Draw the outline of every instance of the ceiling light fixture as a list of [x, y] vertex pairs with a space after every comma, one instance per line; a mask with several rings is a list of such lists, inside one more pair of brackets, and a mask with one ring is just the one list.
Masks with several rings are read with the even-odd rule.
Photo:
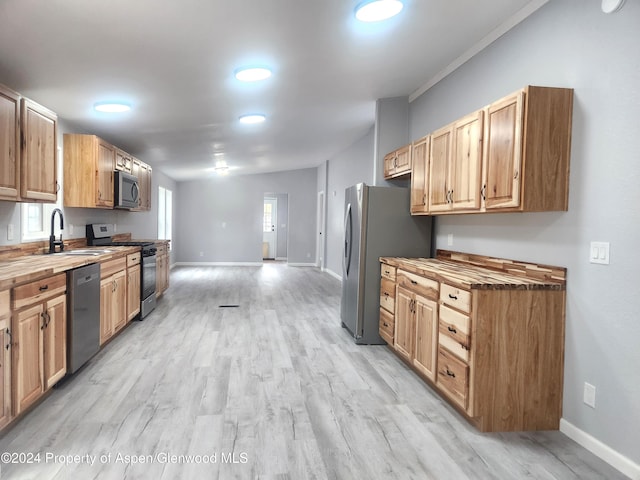
[[357, 19], [363, 22], [376, 22], [388, 19], [400, 13], [403, 8], [403, 3], [399, 0], [368, 0], [361, 3], [357, 6], [355, 15]]
[[131, 106], [127, 104], [123, 103], [115, 102], [100, 102], [95, 104], [94, 105], [94, 110], [105, 113], [119, 113], [126, 112], [131, 110]]
[[234, 73], [236, 79], [243, 82], [252, 82], [264, 80], [270, 77], [272, 74], [271, 70], [267, 67], [257, 66], [252, 67], [244, 67], [237, 69]]
[[247, 124], [255, 124], [264, 122], [266, 120], [266, 116], [263, 114], [247, 114], [239, 117], [239, 121], [242, 123]]

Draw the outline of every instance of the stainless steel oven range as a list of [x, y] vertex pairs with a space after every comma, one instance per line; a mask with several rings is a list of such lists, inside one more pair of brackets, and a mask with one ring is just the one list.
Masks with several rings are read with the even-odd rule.
[[86, 224], [86, 231], [87, 245], [92, 246], [139, 246], [141, 250], [141, 311], [138, 318], [141, 320], [147, 316], [156, 306], [156, 248], [154, 242], [144, 241], [113, 241], [112, 237], [115, 233], [111, 224]]

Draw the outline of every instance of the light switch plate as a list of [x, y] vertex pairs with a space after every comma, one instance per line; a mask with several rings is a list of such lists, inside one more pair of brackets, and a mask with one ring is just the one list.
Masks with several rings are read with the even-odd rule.
[[14, 225], [12, 224], [8, 224], [7, 227], [7, 240], [10, 241], [14, 239]]
[[599, 264], [610, 264], [610, 242], [590, 242], [590, 263]]

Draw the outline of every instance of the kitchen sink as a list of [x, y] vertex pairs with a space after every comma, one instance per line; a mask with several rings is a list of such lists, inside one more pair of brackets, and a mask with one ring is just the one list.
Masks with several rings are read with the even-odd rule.
[[88, 256], [96, 256], [111, 253], [113, 252], [113, 250], [107, 249], [75, 249], [77, 250], [72, 250], [53, 253], [53, 255], [67, 255]]

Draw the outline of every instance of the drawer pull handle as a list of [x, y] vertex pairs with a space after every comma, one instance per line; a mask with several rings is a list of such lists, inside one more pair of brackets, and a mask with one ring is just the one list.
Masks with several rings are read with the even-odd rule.
[[388, 292], [384, 292], [385, 297], [388, 297], [389, 295], [389, 293]]
[[446, 374], [451, 377], [454, 378], [455, 378], [455, 373], [451, 372], [450, 370], [446, 369]]
[[39, 289], [41, 292], [44, 291], [48, 290], [48, 285], [42, 285], [44, 286], [40, 286]]
[[457, 300], [458, 298], [458, 297], [452, 294], [450, 294], [448, 295], [450, 299], [452, 299]]
[[446, 327], [448, 328], [448, 331], [454, 333], [454, 334], [457, 333], [457, 330], [454, 328], [450, 326]]
[[418, 283], [418, 282], [414, 280], [410, 280], [410, 283], [414, 285], [417, 285]]
[[385, 274], [390, 275], [390, 271], [386, 270], [385, 269]]
[[385, 327], [389, 327], [389, 325], [385, 322], [383, 322], [383, 326]]

